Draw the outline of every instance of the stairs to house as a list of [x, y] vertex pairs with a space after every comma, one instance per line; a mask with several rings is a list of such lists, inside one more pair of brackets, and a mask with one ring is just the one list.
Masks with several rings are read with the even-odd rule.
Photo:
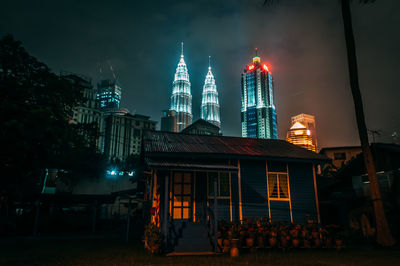
[[187, 223], [185, 227], [182, 230], [182, 236], [178, 240], [178, 242], [174, 249], [174, 253], [181, 253], [204, 252], [208, 252], [213, 253], [213, 247], [211, 243], [209, 236], [208, 238], [208, 233], [204, 225], [200, 223]]

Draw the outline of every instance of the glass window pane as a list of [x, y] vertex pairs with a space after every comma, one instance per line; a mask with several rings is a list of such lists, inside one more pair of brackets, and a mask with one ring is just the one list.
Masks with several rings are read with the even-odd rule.
[[178, 194], [178, 195], [182, 194], [182, 185], [180, 184], [174, 184], [174, 194]]
[[183, 185], [183, 194], [187, 195], [190, 194], [191, 194], [191, 185], [190, 184], [188, 185], [184, 184], [186, 185]]
[[182, 197], [178, 196], [174, 196], [174, 206], [182, 206]]
[[184, 173], [184, 183], [191, 183], [191, 174], [189, 173]]
[[189, 196], [185, 196], [184, 198], [183, 196], [183, 206], [185, 207], [189, 207], [190, 199], [190, 197]]
[[279, 174], [279, 182], [280, 192], [279, 194], [280, 198], [289, 198], [288, 185], [288, 179], [286, 174]]
[[268, 189], [269, 197], [272, 198], [278, 198], [277, 175], [278, 174], [268, 174]]
[[174, 173], [174, 183], [181, 183], [182, 181], [182, 174], [180, 173]]
[[182, 213], [182, 209], [180, 208], [174, 208], [174, 210], [173, 215], [174, 219], [180, 219], [182, 218], [182, 214], [180, 213]]
[[184, 219], [188, 219], [189, 217], [189, 208], [183, 208], [183, 214], [182, 218]]
[[229, 197], [230, 196], [229, 181], [229, 174], [227, 173], [220, 173], [219, 184], [220, 182], [219, 187], [220, 191], [219, 196]]

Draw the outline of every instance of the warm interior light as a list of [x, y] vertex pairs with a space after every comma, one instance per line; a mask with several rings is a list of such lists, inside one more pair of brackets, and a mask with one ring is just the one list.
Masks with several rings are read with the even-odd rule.
[[248, 68], [250, 70], [252, 70], [256, 67], [254, 65], [250, 65]]
[[269, 72], [269, 69], [268, 68], [264, 63], [263, 68], [264, 70], [268, 72]]

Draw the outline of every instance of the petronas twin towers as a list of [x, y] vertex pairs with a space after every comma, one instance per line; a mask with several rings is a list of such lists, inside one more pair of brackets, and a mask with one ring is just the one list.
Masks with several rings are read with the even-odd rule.
[[[173, 85], [170, 110], [175, 111], [177, 119], [177, 128], [179, 132], [191, 124], [192, 124], [192, 105], [191, 84], [189, 80], [189, 73], [184, 59], [183, 50], [183, 42], [180, 60], [178, 64], [174, 78]], [[220, 115], [220, 108], [218, 98], [218, 93], [217, 91], [214, 77], [212, 73], [210, 63], [204, 84], [203, 89], [201, 107], [201, 118], [219, 127], [221, 126]]]

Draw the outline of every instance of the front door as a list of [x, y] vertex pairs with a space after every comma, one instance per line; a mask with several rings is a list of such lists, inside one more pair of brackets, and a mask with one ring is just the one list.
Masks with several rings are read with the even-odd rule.
[[172, 218], [175, 220], [192, 220], [192, 174], [187, 172], [174, 172], [173, 176], [172, 191], [173, 198], [172, 201]]

